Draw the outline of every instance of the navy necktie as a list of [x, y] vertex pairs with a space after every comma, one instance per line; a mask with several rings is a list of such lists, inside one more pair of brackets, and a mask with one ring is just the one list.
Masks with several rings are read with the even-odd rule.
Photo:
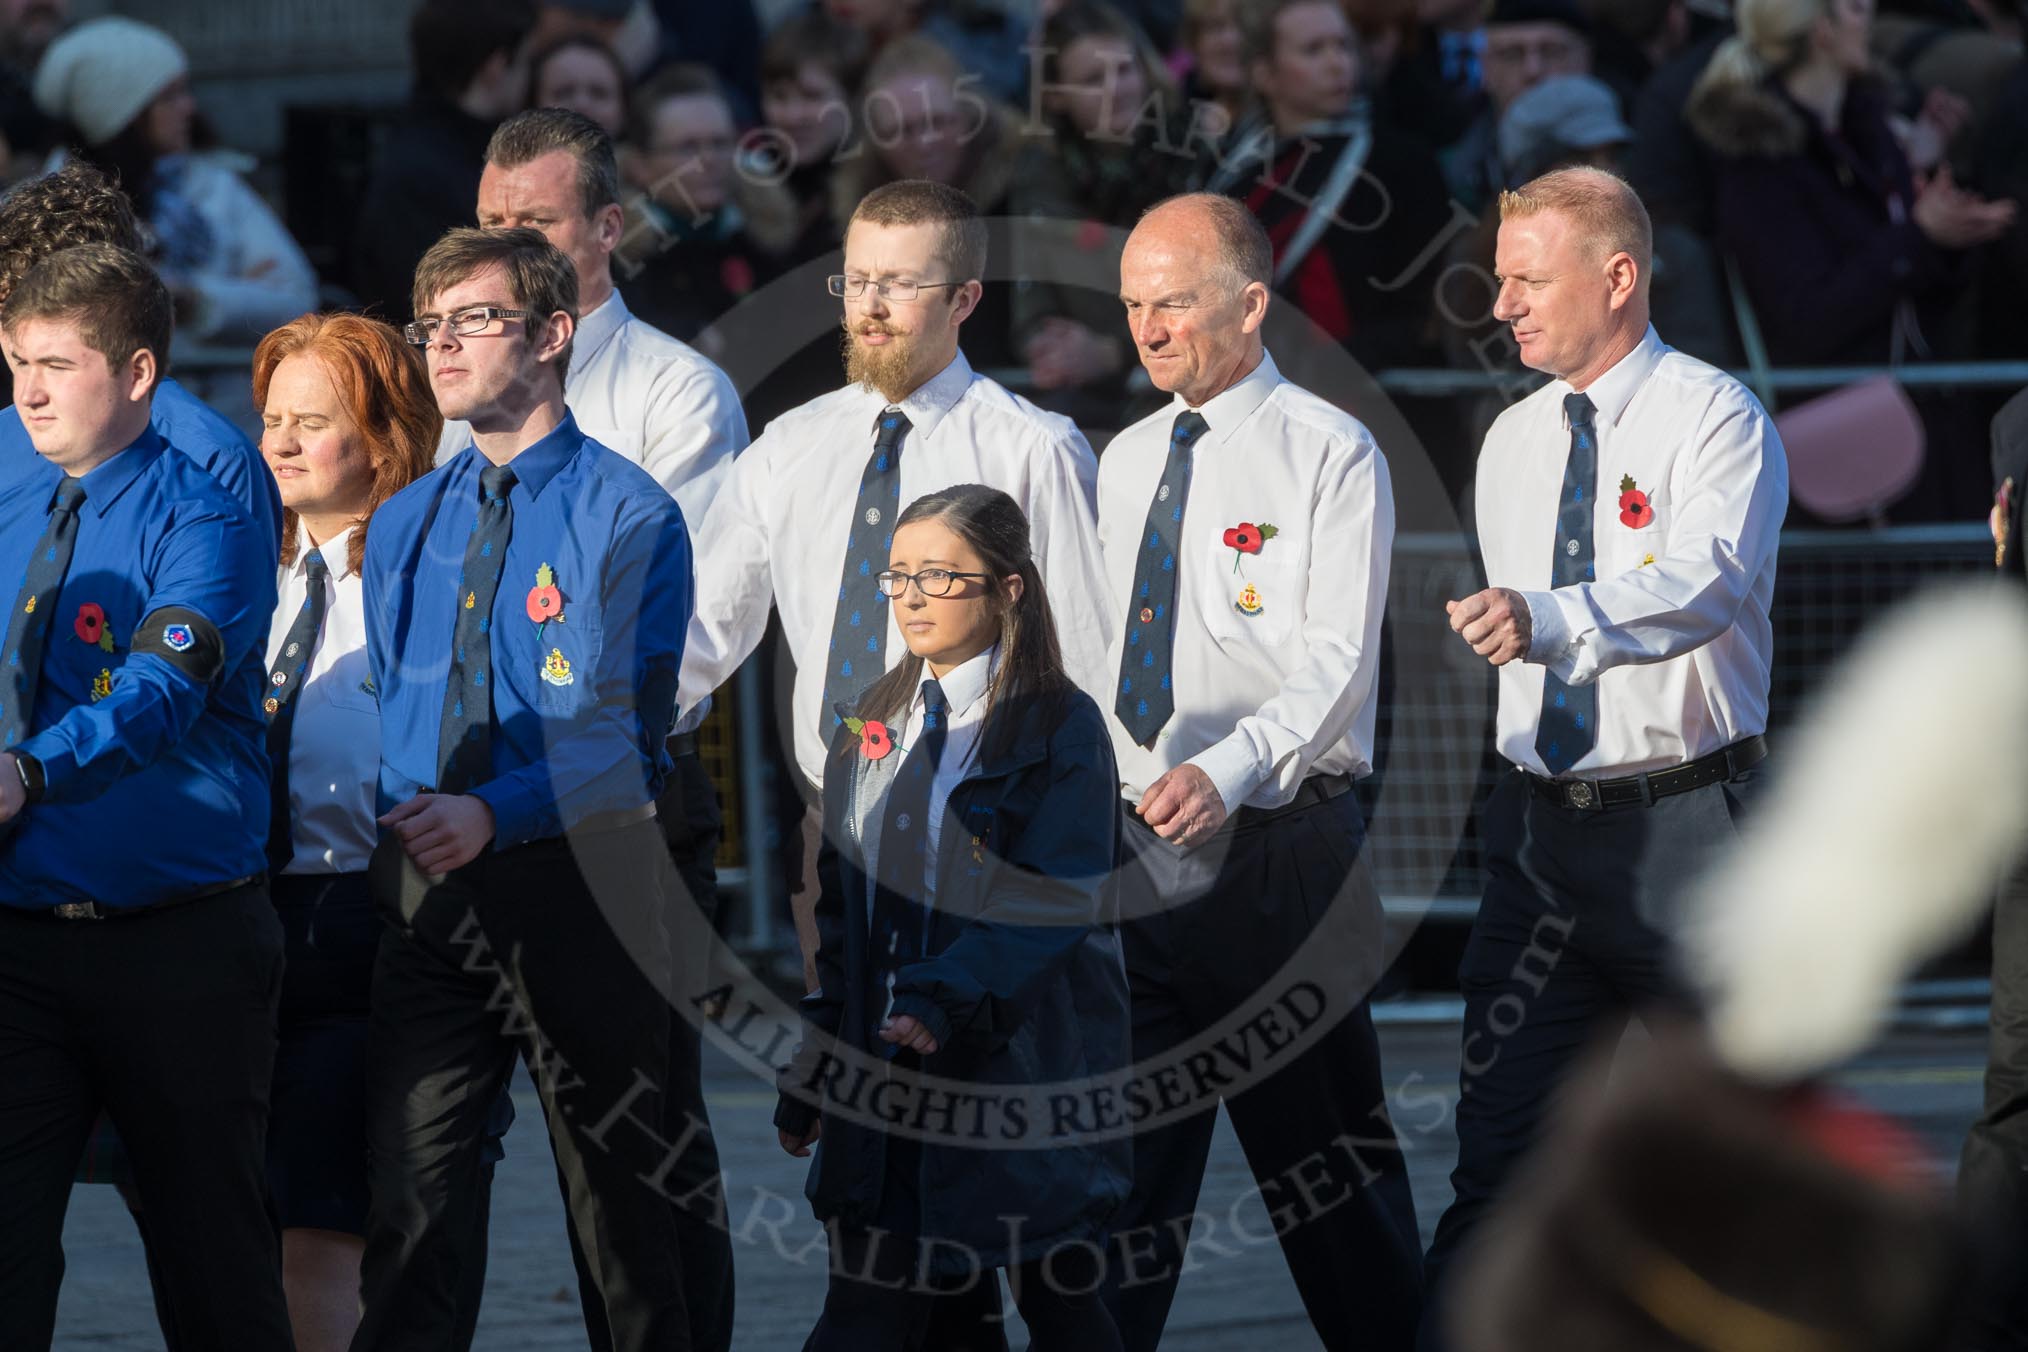
[[510, 466], [491, 466], [480, 473], [482, 500], [468, 542], [459, 588], [453, 646], [439, 731], [437, 792], [460, 794], [491, 777], [491, 690], [490, 631], [493, 606], [512, 529], [511, 487], [518, 481]]
[[[1594, 518], [1597, 475], [1597, 445], [1593, 403], [1584, 393], [1572, 392], [1564, 400], [1572, 441], [1564, 475], [1552, 572], [1552, 587], [1560, 588], [1594, 581]], [[1546, 672], [1543, 702], [1535, 746], [1551, 776], [1562, 774], [1586, 755], [1596, 743], [1597, 684], [1571, 685]]]
[[[872, 951], [889, 991], [900, 965], [921, 957], [927, 910], [926, 885], [927, 823], [934, 780], [940, 765], [947, 732], [948, 708], [940, 683], [932, 679], [923, 681], [924, 720], [915, 745], [908, 749], [888, 796], [880, 840], [872, 933]], [[891, 1056], [895, 1047], [874, 1041]]]
[[267, 855], [269, 876], [278, 876], [294, 856], [289, 807], [289, 755], [298, 694], [315, 651], [327, 611], [326, 583], [330, 573], [319, 550], [313, 549], [304, 557], [307, 595], [285, 638], [279, 657], [269, 676], [269, 693], [263, 704], [268, 720], [266, 745], [270, 760], [270, 817]]
[[1173, 714], [1173, 643], [1181, 524], [1189, 490], [1193, 446], [1208, 425], [1200, 413], [1186, 410], [1175, 419], [1166, 467], [1150, 505], [1141, 540], [1128, 612], [1115, 711], [1135, 743], [1148, 748]]
[[888, 624], [887, 599], [879, 594], [873, 578], [887, 567], [894, 521], [899, 511], [901, 442], [912, 425], [900, 408], [888, 407], [881, 416], [874, 449], [867, 462], [849, 528], [845, 559], [832, 627], [823, 691], [826, 733], [837, 725], [839, 707], [850, 708], [863, 690], [886, 669], [883, 654]]
[[7, 678], [0, 682], [0, 745], [14, 747], [29, 734], [47, 637], [53, 620], [56, 598], [70, 566], [77, 536], [78, 510], [86, 496], [81, 479], [67, 475], [56, 489], [47, 526], [32, 555], [9, 622], [5, 644]]

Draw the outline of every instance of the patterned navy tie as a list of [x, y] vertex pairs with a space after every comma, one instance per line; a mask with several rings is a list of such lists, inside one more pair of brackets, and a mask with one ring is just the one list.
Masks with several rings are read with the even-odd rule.
[[493, 606], [512, 529], [511, 488], [518, 480], [510, 467], [494, 465], [480, 473], [482, 501], [469, 539], [458, 591], [452, 655], [440, 724], [438, 793], [459, 794], [491, 777], [491, 690], [490, 631]]
[[[1584, 393], [1572, 392], [1564, 401], [1572, 439], [1564, 477], [1552, 574], [1552, 586], [1558, 588], [1582, 584], [1594, 580], [1594, 546], [1593, 523], [1597, 474], [1597, 444], [1593, 403]], [[1596, 743], [1597, 684], [1571, 685], [1546, 672], [1543, 702], [1535, 746], [1551, 776], [1562, 774], [1586, 755]]]
[[849, 529], [843, 570], [833, 622], [823, 690], [827, 736], [839, 721], [838, 708], [850, 708], [860, 693], [886, 670], [883, 655], [888, 626], [888, 600], [879, 594], [873, 578], [888, 566], [894, 521], [899, 512], [901, 445], [912, 424], [899, 408], [889, 406], [881, 416], [873, 452], [867, 461]]
[[289, 807], [289, 754], [298, 693], [318, 642], [327, 610], [326, 583], [330, 573], [319, 550], [313, 549], [305, 556], [306, 592], [304, 603], [288, 631], [281, 652], [269, 678], [269, 692], [263, 707], [269, 721], [266, 742], [270, 762], [270, 817], [267, 855], [269, 876], [278, 876], [294, 854]]
[[1115, 712], [1136, 743], [1148, 748], [1175, 711], [1172, 682], [1174, 619], [1181, 526], [1189, 489], [1193, 445], [1208, 425], [1199, 413], [1187, 410], [1175, 419], [1166, 467], [1148, 511], [1129, 603]]
[[77, 510], [86, 497], [81, 479], [67, 475], [56, 489], [46, 528], [31, 557], [9, 623], [5, 644], [7, 667], [5, 680], [0, 682], [0, 746], [13, 747], [30, 732], [46, 640], [53, 620], [57, 594], [70, 566], [77, 536]]
[[[890, 789], [880, 841], [871, 933], [872, 951], [889, 993], [901, 965], [921, 957], [927, 917], [926, 879], [927, 823], [934, 779], [939, 767], [947, 732], [947, 700], [938, 681], [931, 679], [923, 681], [924, 720], [915, 745], [910, 747]], [[881, 1043], [875, 1038], [874, 1044], [890, 1057], [898, 1050], [898, 1045]]]

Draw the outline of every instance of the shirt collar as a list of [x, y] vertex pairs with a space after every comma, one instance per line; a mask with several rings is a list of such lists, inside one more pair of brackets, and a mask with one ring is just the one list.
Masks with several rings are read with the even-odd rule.
[[[962, 717], [984, 697], [998, 663], [998, 649], [995, 645], [956, 667], [939, 680], [950, 716], [954, 719]], [[919, 682], [911, 709], [919, 709], [922, 704], [922, 690]], [[929, 679], [928, 668], [924, 667], [924, 680]]]
[[[1640, 343], [1611, 367], [1584, 391], [1594, 405], [1596, 423], [1617, 424], [1637, 391], [1668, 349], [1661, 341], [1654, 327], [1650, 325]], [[1567, 381], [1556, 381], [1564, 395], [1573, 392]]]
[[[908, 417], [914, 440], [918, 443], [928, 437], [946, 414], [952, 409], [972, 383], [975, 374], [961, 350], [943, 370], [901, 400], [898, 405]], [[888, 405], [882, 400], [877, 409], [884, 410]]]
[[594, 360], [632, 316], [616, 286], [603, 303], [580, 319], [575, 331], [571, 367], [573, 373], [581, 371]]
[[[551, 432], [517, 453], [510, 463], [518, 486], [526, 487], [531, 497], [539, 497], [548, 484], [571, 460], [584, 443], [585, 438], [578, 428], [573, 414], [566, 408], [562, 420]], [[485, 460], [473, 445], [472, 454], [480, 460]]]
[[167, 445], [151, 423], [134, 442], [82, 477], [85, 493], [85, 504], [103, 518], [122, 494], [160, 455]]
[[[1205, 420], [1209, 435], [1222, 445], [1244, 424], [1281, 382], [1282, 378], [1271, 356], [1263, 349], [1261, 359], [1254, 369], [1239, 381], [1210, 399], [1196, 410]], [[1189, 407], [1180, 395], [1173, 399], [1168, 411], [1173, 416]]]
[[322, 556], [333, 582], [343, 580], [350, 572], [349, 560], [350, 556], [349, 541], [355, 527], [348, 527], [320, 545], [310, 546], [306, 536], [302, 535], [300, 521], [298, 527], [300, 548], [295, 561], [290, 569], [291, 576], [300, 579], [307, 576], [307, 558], [313, 548]]

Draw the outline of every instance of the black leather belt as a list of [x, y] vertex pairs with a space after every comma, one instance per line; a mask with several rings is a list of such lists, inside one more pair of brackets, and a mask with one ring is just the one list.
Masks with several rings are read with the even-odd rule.
[[1270, 818], [1308, 808], [1335, 798], [1352, 790], [1354, 779], [1348, 775], [1313, 775], [1303, 780], [1289, 803], [1270, 809], [1241, 808], [1241, 811], [1255, 818]]
[[265, 874], [256, 874], [213, 885], [144, 905], [123, 907], [107, 907], [95, 901], [62, 903], [46, 909], [19, 912], [36, 918], [63, 921], [121, 920], [171, 909], [265, 881]]
[[1602, 780], [1574, 779], [1550, 779], [1528, 773], [1530, 787], [1538, 797], [1568, 809], [1586, 810], [1652, 803], [1657, 799], [1694, 790], [1731, 779], [1766, 758], [1768, 751], [1763, 737], [1756, 734], [1707, 755], [1670, 769]]
[[697, 755], [699, 751], [697, 735], [693, 732], [672, 733], [665, 744], [672, 759]]

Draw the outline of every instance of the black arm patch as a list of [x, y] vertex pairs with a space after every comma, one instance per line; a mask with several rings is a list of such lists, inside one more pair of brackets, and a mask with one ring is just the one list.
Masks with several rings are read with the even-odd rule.
[[208, 685], [218, 677], [224, 666], [224, 646], [221, 634], [211, 622], [193, 610], [172, 606], [158, 609], [144, 617], [137, 628], [131, 647], [133, 655], [150, 654], [159, 656], [201, 684]]

